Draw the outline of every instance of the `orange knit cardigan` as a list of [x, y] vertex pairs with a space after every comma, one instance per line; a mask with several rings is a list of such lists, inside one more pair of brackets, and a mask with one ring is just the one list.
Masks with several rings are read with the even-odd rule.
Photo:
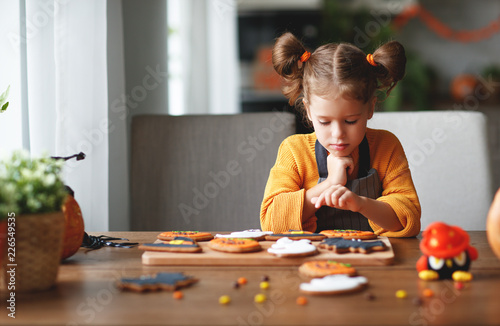
[[[266, 186], [260, 214], [261, 228], [266, 231], [281, 232], [292, 229], [297, 230], [315, 231], [317, 218], [313, 216], [302, 218], [302, 213], [305, 196], [305, 190], [311, 188], [317, 184], [319, 176], [315, 156], [316, 133], [293, 135], [284, 140], [280, 146], [276, 162], [270, 172], [269, 178]], [[371, 129], [367, 128], [366, 135], [370, 150], [371, 167], [377, 170], [382, 186], [382, 195], [377, 200], [387, 202], [393, 209], [404, 228], [399, 231], [388, 231], [369, 221], [371, 228], [378, 234], [393, 237], [409, 237], [416, 236], [420, 230], [421, 206], [412, 179], [405, 153], [397, 137], [388, 131]], [[355, 166], [352, 176], [357, 175], [359, 153], [357, 148], [352, 154]]]

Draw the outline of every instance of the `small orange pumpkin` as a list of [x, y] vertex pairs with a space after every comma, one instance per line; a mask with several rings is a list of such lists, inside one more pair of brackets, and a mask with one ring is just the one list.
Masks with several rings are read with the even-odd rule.
[[500, 188], [496, 194], [492, 204], [489, 211], [487, 218], [487, 223], [486, 228], [488, 241], [493, 251], [500, 260]]
[[462, 74], [457, 76], [453, 79], [450, 87], [450, 91], [452, 96], [455, 101], [459, 102], [463, 102], [469, 96], [473, 95], [478, 84], [478, 80], [475, 76], [467, 74]]
[[61, 258], [63, 260], [70, 257], [76, 253], [82, 244], [83, 239], [84, 235], [84, 223], [81, 210], [77, 202], [74, 197], [68, 194], [66, 199], [63, 205], [63, 211], [65, 218], [65, 230], [63, 244], [63, 248]]

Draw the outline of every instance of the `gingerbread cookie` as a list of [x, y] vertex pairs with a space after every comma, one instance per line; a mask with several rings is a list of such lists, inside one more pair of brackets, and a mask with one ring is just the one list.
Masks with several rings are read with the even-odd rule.
[[277, 242], [271, 246], [267, 251], [271, 254], [280, 257], [298, 257], [314, 255], [318, 253], [317, 247], [311, 244], [311, 240], [307, 239], [303, 239], [295, 241], [287, 237], [277, 239]]
[[141, 250], [151, 251], [172, 252], [201, 252], [202, 248], [197, 244], [195, 240], [185, 237], [176, 237], [172, 240], [159, 243], [148, 243], [140, 245], [139, 248]]
[[262, 231], [259, 229], [250, 229], [248, 230], [241, 231], [235, 232], [233, 232], [229, 234], [216, 234], [215, 238], [240, 238], [253, 239], [259, 241], [265, 240], [266, 235], [270, 235], [274, 232], [266, 231]]
[[120, 290], [129, 290], [138, 292], [151, 291], [163, 290], [172, 291], [179, 289], [177, 288], [188, 286], [198, 281], [197, 279], [191, 276], [186, 276], [181, 273], [159, 273], [154, 276], [142, 276], [139, 278], [123, 278], [115, 284]]
[[156, 237], [160, 240], [164, 241], [168, 241], [172, 240], [176, 237], [180, 236], [189, 238], [198, 241], [205, 241], [213, 239], [213, 235], [212, 234], [208, 232], [190, 231], [169, 231], [165, 232], [162, 232]]
[[373, 251], [383, 251], [387, 249], [386, 244], [382, 241], [372, 241], [352, 240], [348, 240], [341, 238], [327, 238], [322, 241], [319, 245], [320, 248], [331, 250], [337, 253], [354, 252], [359, 252], [365, 254], [369, 253]]
[[309, 261], [302, 264], [299, 268], [299, 272], [303, 275], [309, 277], [323, 277], [327, 275], [339, 274], [343, 274], [351, 276], [356, 275], [357, 273], [356, 269], [349, 264], [341, 263], [329, 260], [323, 260], [319, 261]]
[[218, 251], [234, 253], [243, 253], [259, 251], [262, 249], [260, 245], [257, 240], [251, 239], [229, 238], [217, 238], [212, 240], [208, 243], [208, 247], [214, 250]]
[[325, 230], [320, 232], [320, 233], [325, 235], [330, 238], [336, 238], [338, 237], [346, 239], [357, 239], [366, 240], [375, 239], [378, 237], [377, 236], [374, 232], [370, 231], [348, 230], [345, 230], [336, 229], [332, 230]]
[[328, 275], [322, 278], [316, 278], [311, 280], [310, 283], [304, 283], [300, 284], [300, 291], [307, 294], [316, 295], [323, 295], [340, 294], [353, 292], [361, 290], [368, 284], [368, 280], [364, 277], [360, 276], [350, 277], [351, 276], [340, 274], [342, 275]]
[[286, 237], [290, 238], [295, 240], [306, 239], [313, 241], [319, 241], [327, 237], [324, 235], [319, 233], [315, 233], [307, 231], [297, 230], [291, 230], [283, 233], [273, 234], [266, 236], [266, 240], [271, 241], [275, 241], [281, 238]]

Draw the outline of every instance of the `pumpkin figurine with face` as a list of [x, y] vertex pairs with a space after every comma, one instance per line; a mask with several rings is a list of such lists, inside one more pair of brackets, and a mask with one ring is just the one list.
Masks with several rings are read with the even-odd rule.
[[472, 280], [472, 275], [468, 272], [471, 262], [477, 259], [478, 255], [477, 250], [469, 244], [469, 235], [462, 228], [455, 226], [451, 226], [441, 222], [434, 222], [427, 227], [423, 234], [423, 238], [420, 244], [420, 249], [424, 255], [418, 261], [416, 266], [420, 279], [425, 280], [451, 279], [462, 282]]

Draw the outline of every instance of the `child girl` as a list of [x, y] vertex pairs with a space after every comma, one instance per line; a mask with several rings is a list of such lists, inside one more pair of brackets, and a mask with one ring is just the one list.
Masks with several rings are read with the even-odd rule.
[[384, 44], [372, 54], [365, 55], [359, 48], [349, 44], [325, 44], [310, 54], [293, 34], [285, 33], [277, 39], [273, 49], [273, 64], [275, 69], [285, 80], [283, 91], [290, 104], [300, 106], [316, 131], [310, 134], [289, 136], [280, 146], [276, 162], [270, 173], [266, 187], [260, 217], [262, 230], [277, 232], [292, 230], [303, 230], [317, 232], [328, 229], [345, 229], [372, 230], [378, 234], [395, 237], [410, 237], [419, 234], [421, 209], [403, 148], [396, 136], [387, 131], [367, 128], [367, 120], [372, 117], [377, 100], [376, 91], [383, 90], [388, 94], [404, 76], [406, 60], [404, 49], [400, 43], [393, 41]]

